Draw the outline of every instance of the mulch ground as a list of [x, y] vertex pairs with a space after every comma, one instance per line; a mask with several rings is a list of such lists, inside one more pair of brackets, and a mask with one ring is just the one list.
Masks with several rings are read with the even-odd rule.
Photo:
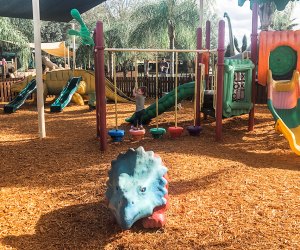
[[[60, 113], [49, 113], [49, 102], [46, 106], [46, 127], [47, 137], [42, 140], [38, 139], [38, 125], [36, 108], [31, 104], [27, 104], [14, 114], [0, 114], [0, 248], [6, 249], [184, 249], [300, 249], [300, 157], [293, 153], [284, 137], [274, 132], [274, 122], [265, 104], [256, 107], [255, 131], [247, 132], [248, 116], [245, 115], [224, 120], [222, 143], [215, 141], [215, 120], [211, 118], [203, 122], [203, 131], [200, 137], [191, 137], [186, 133], [179, 139], [174, 140], [167, 137], [161, 140], [153, 140], [148, 133], [142, 142], [131, 142], [128, 134], [123, 143], [115, 144], [109, 143], [108, 152], [101, 153], [95, 135], [95, 111], [89, 112], [87, 106], [83, 107], [72, 105]], [[122, 231], [115, 222], [104, 201], [104, 194], [106, 189], [107, 173], [110, 168], [110, 163], [120, 152], [124, 152], [131, 147], [135, 148], [141, 145], [147, 150], [152, 150], [161, 156], [169, 170], [170, 183], [169, 190], [171, 207], [167, 212], [167, 224], [163, 229], [145, 230], [138, 221], [130, 230]], [[183, 102], [183, 106], [178, 115], [179, 125], [184, 126], [191, 125], [193, 117], [191, 102]], [[118, 104], [119, 126], [127, 131], [130, 126], [122, 121], [134, 111], [134, 104]], [[163, 114], [160, 118], [160, 125], [166, 128], [174, 123], [174, 110]], [[114, 128], [114, 104], [108, 104], [107, 109], [108, 128]]]

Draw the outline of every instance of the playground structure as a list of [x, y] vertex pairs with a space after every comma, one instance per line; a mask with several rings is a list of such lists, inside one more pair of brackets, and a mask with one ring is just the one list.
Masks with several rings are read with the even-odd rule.
[[[195, 125], [200, 126], [200, 112], [216, 117], [216, 139], [220, 141], [222, 133], [222, 118], [247, 113], [249, 113], [249, 118], [248, 131], [253, 130], [254, 122], [255, 85], [256, 75], [255, 66], [257, 63], [257, 4], [253, 4], [253, 8], [251, 46], [251, 58], [253, 63], [244, 61], [236, 61], [229, 59], [224, 60], [224, 22], [220, 20], [219, 27], [218, 56], [218, 71], [216, 88], [211, 90], [206, 89], [204, 93], [204, 100], [214, 98], [208, 106], [202, 107], [200, 102], [201, 90], [198, 89], [200, 82], [197, 78], [195, 90], [196, 97]], [[283, 73], [274, 71], [275, 64], [276, 58], [276, 53], [290, 59], [290, 62], [286, 61], [276, 67], [284, 71], [286, 67], [294, 69], [298, 68], [299, 60], [297, 60], [296, 65], [289, 65], [290, 63], [295, 64], [295, 59], [297, 56], [293, 51], [284, 47], [290, 47], [299, 53], [299, 49], [296, 45], [299, 41], [297, 31], [292, 34], [284, 32], [277, 33], [273, 41], [267, 33], [262, 32], [260, 38], [260, 50], [258, 74], [258, 83], [264, 85], [268, 76], [270, 85], [276, 85], [276, 88], [269, 88], [269, 106], [274, 117], [278, 124], [290, 118], [279, 119], [278, 113], [280, 109], [289, 110], [297, 107], [297, 105], [291, 106], [280, 105], [274, 106], [274, 101], [279, 102], [273, 93], [288, 92], [292, 90], [296, 91], [294, 80], [297, 81], [297, 72], [290, 71]], [[105, 137], [102, 132], [105, 128], [104, 105], [102, 96], [97, 90], [96, 95], [99, 105], [96, 105], [97, 119], [97, 135], [100, 139], [103, 150], [106, 146]], [[297, 119], [293, 124], [289, 124], [287, 129], [282, 126], [276, 125], [277, 131], [284, 131], [285, 136], [288, 137], [291, 147], [297, 154], [298, 138], [298, 124]], [[201, 51], [202, 47], [202, 30], [200, 27], [197, 32], [197, 51], [199, 59], [199, 63], [204, 63], [207, 59], [204, 52], [214, 52], [210, 50], [209, 37], [210, 23], [207, 21], [206, 51]], [[78, 78], [73, 84], [69, 83], [64, 91], [62, 91], [62, 95], [57, 102], [58, 108], [53, 110], [61, 111], [66, 104], [79, 85], [80, 79]], [[104, 30], [99, 29], [97, 24], [94, 37], [96, 42], [95, 49], [96, 54], [95, 59], [95, 65], [102, 67], [103, 61], [102, 57], [97, 55], [99, 51], [103, 50], [118, 51], [126, 51], [126, 49], [121, 50], [117, 49], [104, 49], [102, 38], [98, 39], [99, 33], [101, 36]], [[245, 78], [244, 93], [237, 93], [232, 87], [236, 90], [236, 86], [231, 83], [236, 76], [236, 72], [244, 74]], [[104, 78], [102, 72], [96, 66], [96, 71], [100, 72], [96, 78], [96, 91], [105, 81], [99, 78]], [[91, 44], [92, 43], [83, 25], [81, 31], [76, 33]], [[154, 113], [150, 108], [145, 117], [149, 120], [157, 116], [159, 112]], [[174, 106], [177, 102], [181, 97], [180, 88], [175, 90]], [[159, 111], [159, 106], [161, 99], [151, 108]], [[34, 82], [30, 82], [32, 86], [28, 87], [28, 91], [34, 91]], [[23, 99], [28, 93], [24, 91], [19, 99]], [[278, 87], [279, 85], [284, 86], [284, 82], [292, 87]], [[271, 73], [261, 70], [262, 68], [267, 69], [271, 69]], [[264, 62], [264, 60], [270, 60], [270, 65]], [[165, 50], [168, 52], [176, 52], [176, 50]], [[207, 72], [204, 79], [209, 80]], [[175, 128], [177, 124], [175, 109]], [[291, 46], [289, 43], [289, 39], [293, 41]], [[201, 71], [198, 64], [197, 72]], [[169, 107], [174, 105], [167, 102]], [[288, 81], [292, 76], [292, 83]], [[206, 80], [206, 87], [210, 85]], [[278, 99], [282, 102], [283, 96]], [[165, 101], [170, 101], [168, 96]], [[239, 98], [243, 95], [243, 101]], [[142, 49], [139, 51], [148, 52]], [[234, 93], [231, 98], [232, 90]], [[86, 34], [82, 35], [84, 30]], [[72, 35], [77, 31], [73, 31]]]
[[[71, 100], [79, 105], [84, 105], [84, 96], [88, 95], [89, 103], [90, 106], [95, 106], [95, 76], [93, 71], [89, 71], [78, 69], [74, 70], [59, 70], [48, 72], [44, 75], [44, 99], [49, 95], [56, 95], [58, 97], [50, 107], [51, 111], [55, 112], [62, 111], [68, 104]], [[9, 104], [5, 105], [4, 110], [7, 113], [12, 113], [21, 107], [29, 95], [36, 90], [36, 86], [35, 77], [29, 76], [22, 81], [12, 85], [12, 91], [20, 93]], [[114, 100], [114, 92], [113, 85], [107, 78], [106, 80], [105, 95], [108, 100]], [[123, 92], [117, 89], [117, 97], [119, 102], [134, 102], [131, 98], [127, 97]], [[82, 80], [78, 80], [80, 76]]]
[[[155, 103], [146, 108], [144, 118], [144, 122], [148, 122], [155, 117], [171, 107], [176, 105], [178, 101], [195, 96], [196, 100], [195, 105], [195, 126], [200, 126], [200, 113], [202, 109], [200, 101], [201, 91], [201, 74], [200, 63], [206, 62], [208, 64], [210, 58], [205, 55], [215, 53], [215, 51], [210, 49], [210, 21], [206, 22], [206, 48], [202, 49], [202, 28], [197, 29], [197, 50], [175, 50], [145, 49], [128, 49], [104, 48], [103, 31], [103, 26], [102, 22], [97, 22], [96, 28], [94, 33], [95, 47], [95, 61], [96, 91], [97, 135], [100, 139], [100, 149], [105, 151], [107, 147], [106, 134], [106, 108], [103, 95], [104, 79], [104, 51], [139, 52], [173, 52], [177, 53], [184, 52], [192, 52], [197, 53], [198, 64], [196, 68], [198, 75], [195, 83], [184, 84], [170, 92]], [[254, 107], [254, 99], [253, 95], [255, 80], [252, 69], [255, 67], [248, 59], [246, 63], [241, 60], [227, 60], [228, 86], [233, 85], [233, 81], [235, 72], [241, 72], [245, 73], [245, 95], [242, 101], [238, 100], [236, 106], [231, 104], [235, 101], [230, 94], [224, 95], [223, 81], [224, 79], [224, 61], [225, 43], [224, 39], [225, 35], [225, 24], [223, 20], [219, 22], [218, 55], [216, 88], [213, 92], [213, 103], [217, 103], [214, 107], [210, 107], [213, 112], [216, 119], [216, 139], [220, 141], [222, 134], [222, 120], [223, 116], [227, 117], [240, 114], [249, 113], [249, 124], [248, 129], [253, 131]], [[225, 102], [227, 114], [224, 115], [223, 101]], [[205, 79], [208, 81], [208, 65], [206, 69]], [[175, 107], [175, 127], [177, 126], [176, 111]], [[126, 121], [132, 122], [133, 116]], [[207, 81], [205, 86], [209, 86]], [[253, 54], [255, 59], [255, 51]], [[233, 90], [233, 86], [229, 89]]]
[[263, 85], [268, 85], [268, 106], [275, 120], [275, 130], [283, 134], [288, 141], [291, 149], [298, 155], [300, 155], [300, 124], [299, 109], [300, 105], [299, 96], [299, 80], [300, 60], [299, 56], [300, 48], [299, 44], [300, 40], [300, 30], [296, 31], [264, 31], [260, 33], [259, 54], [260, 58], [258, 66], [258, 82]]

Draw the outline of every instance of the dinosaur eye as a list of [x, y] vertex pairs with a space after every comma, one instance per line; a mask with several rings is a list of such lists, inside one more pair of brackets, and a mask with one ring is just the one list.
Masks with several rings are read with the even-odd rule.
[[119, 189], [119, 187], [117, 185], [116, 188], [117, 192]]
[[146, 191], [146, 187], [141, 187], [140, 190], [141, 192], [145, 192]]

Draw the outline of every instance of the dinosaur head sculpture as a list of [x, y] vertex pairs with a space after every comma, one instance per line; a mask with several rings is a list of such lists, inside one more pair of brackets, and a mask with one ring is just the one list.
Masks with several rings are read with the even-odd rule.
[[107, 185], [106, 197], [108, 201], [108, 206], [113, 213], [119, 225], [124, 229], [128, 229], [138, 220], [152, 215], [154, 208], [161, 206], [167, 203], [165, 196], [168, 192], [166, 188], [167, 181], [164, 177], [167, 171], [160, 157], [155, 155], [153, 151], [145, 151], [142, 146], [136, 149], [130, 149], [124, 154], [120, 154], [117, 159], [112, 161], [112, 166], [109, 172], [109, 178]]

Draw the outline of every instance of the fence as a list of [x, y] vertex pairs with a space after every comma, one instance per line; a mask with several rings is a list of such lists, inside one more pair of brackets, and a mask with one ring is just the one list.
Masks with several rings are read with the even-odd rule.
[[[4, 80], [0, 81], [0, 102], [10, 102], [17, 94], [11, 91], [11, 85], [16, 82], [22, 80], [22, 78], [9, 78]], [[172, 91], [175, 86], [175, 77], [159, 77], [158, 90], [158, 96], [159, 98], [163, 96], [163, 93]], [[147, 96], [151, 98], [156, 98], [156, 92], [155, 88], [156, 84], [156, 79], [153, 75], [149, 77], [138, 77], [139, 86], [147, 86]], [[135, 78], [129, 77], [124, 78], [122, 77], [117, 77], [117, 87], [128, 96], [132, 96], [132, 91], [134, 87], [135, 83]], [[266, 104], [267, 100], [266, 87], [256, 84], [256, 103], [261, 104]], [[178, 85], [180, 85], [189, 82], [194, 81], [194, 76], [190, 75], [186, 75], [178, 77]], [[32, 96], [29, 97], [32, 99]], [[112, 79], [109, 80], [113, 81]]]
[[[137, 79], [139, 87], [140, 86], [145, 86], [147, 89], [147, 96], [151, 98], [155, 98], [156, 96], [156, 77], [152, 76], [148, 77], [138, 77]], [[158, 96], [159, 98], [163, 96], [163, 93], [172, 91], [175, 87], [175, 77], [159, 77], [158, 84]], [[129, 96], [132, 96], [132, 91], [135, 85], [135, 78], [131, 77], [117, 77], [117, 87], [124, 93]], [[178, 77], [178, 85], [181, 85], [189, 82], [194, 81], [194, 76], [188, 75], [186, 76], [182, 76]], [[110, 79], [111, 82], [114, 79]]]
[[10, 102], [16, 95], [17, 94], [11, 91], [11, 86], [12, 84], [21, 80], [23, 79], [21, 78], [8, 78], [0, 80], [0, 102]]

